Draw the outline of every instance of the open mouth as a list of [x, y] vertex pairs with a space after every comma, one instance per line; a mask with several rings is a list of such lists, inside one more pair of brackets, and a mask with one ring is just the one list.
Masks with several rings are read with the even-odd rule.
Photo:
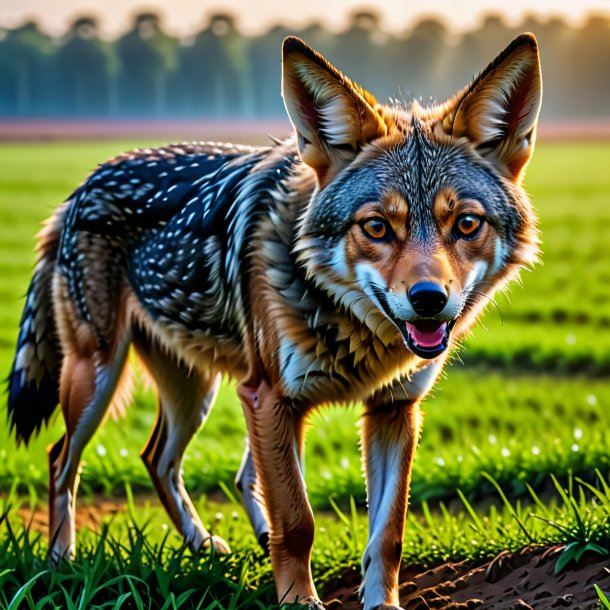
[[447, 322], [433, 319], [422, 319], [411, 322], [399, 320], [393, 315], [382, 290], [373, 285], [373, 291], [383, 311], [399, 330], [408, 349], [421, 358], [428, 359], [435, 358], [447, 349], [451, 331], [456, 323], [456, 319]]
[[406, 345], [410, 350], [418, 356], [425, 359], [431, 359], [436, 357], [447, 349], [450, 333], [455, 321], [448, 322], [431, 319], [422, 319], [411, 323], [405, 322], [399, 326]]

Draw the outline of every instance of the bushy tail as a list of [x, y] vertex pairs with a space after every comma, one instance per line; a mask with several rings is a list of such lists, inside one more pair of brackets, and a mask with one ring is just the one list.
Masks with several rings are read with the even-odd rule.
[[52, 285], [55, 262], [59, 246], [62, 225], [70, 202], [68, 201], [48, 220], [38, 237], [38, 261], [28, 291], [21, 319], [15, 357], [8, 381], [8, 414], [11, 430], [15, 427], [17, 440], [27, 443], [32, 434], [40, 429], [43, 423], [47, 422], [59, 402], [59, 377], [62, 356], [58, 338], [53, 308]]

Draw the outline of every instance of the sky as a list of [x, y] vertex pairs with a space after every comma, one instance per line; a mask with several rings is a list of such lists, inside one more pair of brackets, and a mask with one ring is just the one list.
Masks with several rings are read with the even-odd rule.
[[[166, 29], [176, 35], [185, 36], [201, 28], [210, 14], [220, 11], [229, 11], [236, 15], [241, 29], [251, 34], [264, 32], [270, 25], [281, 23], [297, 29], [315, 20], [324, 22], [331, 30], [340, 30], [345, 26], [350, 12], [366, 7], [374, 7], [381, 16], [383, 25], [389, 31], [404, 31], [421, 18], [432, 15], [441, 17], [452, 30], [461, 31], [477, 27], [483, 14], [490, 13], [502, 13], [509, 22], [517, 22], [525, 13], [533, 13], [543, 18], [558, 15], [579, 24], [592, 12], [603, 12], [610, 15], [610, 0], [430, 0], [424, 3], [420, 0], [378, 0], [372, 3], [359, 0], [308, 0], [296, 2], [287, 0], [15, 0], [0, 0], [0, 27], [15, 27], [27, 19], [35, 19], [48, 33], [61, 34], [71, 20], [84, 14], [98, 16], [102, 34], [109, 38], [127, 29], [134, 14], [150, 8], [161, 15]], [[422, 12], [422, 3], [426, 8]]]

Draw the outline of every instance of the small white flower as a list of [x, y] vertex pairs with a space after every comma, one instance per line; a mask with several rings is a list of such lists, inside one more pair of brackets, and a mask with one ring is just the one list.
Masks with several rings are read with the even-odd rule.
[[440, 456], [437, 456], [435, 459], [436, 464], [442, 467], [446, 464], [444, 459]]
[[349, 467], [349, 460], [347, 457], [343, 457], [341, 460], [341, 467], [344, 469], [348, 469]]
[[573, 445], [572, 443], [571, 450], [574, 452], [578, 452], [579, 450], [579, 445], [576, 443], [574, 443]]
[[107, 451], [105, 447], [101, 444], [99, 444], [96, 449], [96, 454], [97, 452], [98, 456], [103, 457], [107, 454]]
[[121, 448], [119, 451], [120, 456], [124, 458], [128, 456], [128, 452], [126, 448]]
[[574, 431], [574, 438], [577, 440], [581, 440], [583, 436], [583, 430], [579, 428], [575, 428]]
[[597, 403], [597, 397], [593, 394], [589, 394], [586, 399], [587, 403], [591, 406], [595, 406]]
[[506, 458], [506, 457], [510, 456], [510, 451], [508, 448], [504, 447], [501, 451], [501, 455]]
[[576, 343], [576, 337], [574, 334], [570, 333], [566, 336], [566, 343], [571, 346], [575, 345]]
[[540, 453], [540, 448], [536, 446], [533, 446], [531, 451], [533, 455], [539, 455]]
[[495, 435], [491, 434], [488, 437], [488, 442], [491, 444], [495, 444], [497, 443], [497, 439]]
[[168, 525], [165, 523], [164, 522], [161, 526], [161, 528], [164, 532], [165, 531], [168, 529]]

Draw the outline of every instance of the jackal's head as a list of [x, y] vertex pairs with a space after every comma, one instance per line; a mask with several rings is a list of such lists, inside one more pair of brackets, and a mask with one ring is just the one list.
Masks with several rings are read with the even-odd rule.
[[370, 313], [379, 310], [397, 327], [410, 351], [423, 358], [435, 358], [447, 348], [452, 330], [463, 333], [494, 292], [524, 265], [535, 261], [538, 250], [536, 219], [521, 185], [523, 170], [532, 155], [542, 90], [537, 44], [533, 34], [524, 34], [515, 39], [471, 84], [444, 104], [428, 108], [400, 108], [377, 104], [373, 96], [355, 85], [296, 37], [285, 39], [283, 53], [283, 93], [287, 111], [294, 126], [301, 159], [316, 172], [318, 186], [301, 221], [296, 249], [310, 276], [340, 304], [366, 323]]

